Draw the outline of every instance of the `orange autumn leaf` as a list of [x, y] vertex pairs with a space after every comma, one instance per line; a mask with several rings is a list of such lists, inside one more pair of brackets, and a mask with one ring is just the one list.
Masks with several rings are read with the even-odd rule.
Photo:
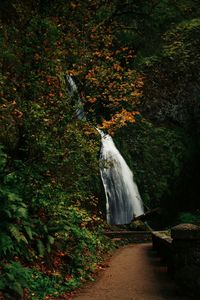
[[127, 126], [128, 123], [136, 123], [136, 116], [140, 115], [141, 114], [137, 111], [129, 112], [124, 109], [121, 110], [121, 111], [117, 113], [109, 120], [104, 120], [101, 128], [107, 130], [109, 134], [113, 135], [117, 129], [118, 128], [120, 128], [124, 126]]

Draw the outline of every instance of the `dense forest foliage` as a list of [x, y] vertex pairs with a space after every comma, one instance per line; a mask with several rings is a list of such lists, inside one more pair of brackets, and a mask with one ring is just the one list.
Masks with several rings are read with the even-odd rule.
[[[198, 194], [200, 158], [200, 52], [200, 5], [198, 0], [173, 1], [169, 0], [130, 0], [118, 1], [96, 0], [92, 1], [42, 0], [2, 0], [0, 4], [1, 30], [0, 45], [1, 83], [0, 117], [0, 175], [1, 179], [0, 196], [0, 214], [1, 218], [0, 235], [0, 292], [0, 299], [51, 299], [78, 286], [91, 276], [103, 257], [113, 246], [102, 234], [105, 227], [105, 198], [99, 172], [100, 137], [93, 126], [97, 126], [112, 135], [117, 145], [133, 171], [144, 203], [151, 208], [161, 206], [163, 211], [162, 226], [166, 227], [181, 221], [194, 221], [198, 219]], [[88, 121], [78, 120], [75, 113], [79, 104], [70, 94], [65, 75], [71, 75], [76, 83]]]

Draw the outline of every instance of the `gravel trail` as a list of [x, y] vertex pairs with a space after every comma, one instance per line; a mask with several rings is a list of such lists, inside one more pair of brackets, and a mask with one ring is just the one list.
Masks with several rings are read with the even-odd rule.
[[165, 299], [170, 300], [187, 300], [190, 299], [179, 295], [179, 292], [173, 282], [168, 276], [166, 267], [162, 265], [159, 259], [152, 250], [152, 244], [132, 244], [118, 250], [110, 260], [107, 267], [101, 271], [95, 282], [88, 284], [78, 292], [78, 294], [73, 297], [73, 300], [152, 300], [161, 300]]

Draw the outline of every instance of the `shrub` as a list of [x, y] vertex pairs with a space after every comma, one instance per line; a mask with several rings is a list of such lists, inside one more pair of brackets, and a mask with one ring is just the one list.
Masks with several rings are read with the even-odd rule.
[[10, 263], [3, 266], [0, 270], [0, 292], [2, 292], [6, 300], [7, 299], [11, 299], [13, 300], [22, 298], [24, 294], [24, 288], [28, 288], [31, 277], [31, 273], [28, 269], [23, 267], [19, 262], [10, 262]]
[[191, 223], [195, 224], [200, 225], [200, 215], [197, 215], [190, 212], [181, 212], [178, 217], [177, 219], [178, 223]]

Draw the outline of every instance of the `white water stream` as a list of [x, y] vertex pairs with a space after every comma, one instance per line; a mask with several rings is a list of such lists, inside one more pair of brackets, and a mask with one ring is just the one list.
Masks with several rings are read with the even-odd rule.
[[[101, 176], [105, 191], [106, 198], [107, 220], [108, 224], [129, 224], [132, 220], [134, 216], [138, 216], [144, 213], [143, 207], [140, 195], [136, 184], [133, 178], [133, 174], [126, 162], [116, 147], [111, 137], [107, 134], [105, 134], [100, 130], [96, 128], [101, 135], [102, 145], [100, 159], [100, 168]], [[78, 108], [76, 110], [76, 114], [78, 118], [82, 120], [86, 120], [84, 113], [83, 105], [78, 95], [78, 91], [76, 85], [71, 77], [72, 76], [67, 75], [66, 77], [69, 87], [69, 92], [71, 97], [75, 98], [78, 104]]]
[[86, 117], [85, 117], [83, 104], [79, 96], [78, 90], [76, 85], [74, 81], [70, 75], [66, 75], [66, 81], [69, 94], [70, 98], [72, 98], [74, 100], [76, 108], [75, 113], [76, 113], [76, 117], [81, 120], [86, 121]]
[[116, 147], [111, 137], [98, 130], [100, 132], [102, 139], [102, 144], [100, 160], [100, 167], [101, 175], [105, 191], [107, 203], [107, 222], [110, 224], [129, 224], [132, 220], [134, 216], [138, 216], [144, 213], [143, 207], [140, 195], [136, 184], [133, 178], [133, 174], [126, 162]]

